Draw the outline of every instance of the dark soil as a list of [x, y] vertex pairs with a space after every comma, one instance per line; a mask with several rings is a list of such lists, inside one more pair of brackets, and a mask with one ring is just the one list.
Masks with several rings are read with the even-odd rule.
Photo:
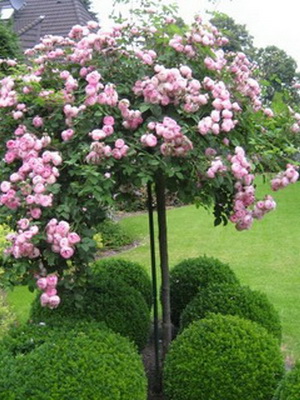
[[[142, 353], [142, 357], [145, 369], [146, 374], [148, 379], [148, 400], [164, 400], [163, 393], [162, 395], [160, 382], [161, 380], [156, 370], [155, 349], [153, 327], [152, 325], [150, 336], [148, 343]], [[161, 329], [159, 329], [160, 342], [159, 343], [161, 348]]]

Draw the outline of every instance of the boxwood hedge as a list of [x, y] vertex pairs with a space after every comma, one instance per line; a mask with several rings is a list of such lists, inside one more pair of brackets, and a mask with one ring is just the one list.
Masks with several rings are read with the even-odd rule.
[[72, 399], [81, 400], [146, 400], [147, 395], [145, 374], [141, 360], [134, 347], [126, 338], [107, 330], [99, 329], [97, 324], [77, 324], [75, 330], [51, 329], [45, 326], [23, 328], [13, 334], [13, 339], [0, 346], [0, 400], [68, 400]]
[[[148, 339], [150, 324], [150, 316], [149, 309], [143, 297], [138, 291], [116, 278], [117, 279], [104, 279], [85, 287], [81, 292], [77, 290], [76, 292], [66, 290], [61, 293], [62, 301], [58, 308], [54, 310], [40, 307], [38, 298], [33, 302], [30, 315], [30, 320], [34, 322], [45, 322], [52, 325], [58, 325], [63, 324], [68, 320], [92, 320], [105, 322], [108, 327], [124, 336], [128, 337], [138, 346], [139, 350], [145, 347]], [[79, 295], [81, 299], [80, 304], [77, 301]]]
[[252, 290], [246, 286], [222, 284], [215, 284], [199, 290], [198, 294], [194, 297], [181, 314], [181, 330], [185, 328], [187, 325], [195, 320], [204, 318], [210, 312], [216, 313], [236, 315], [259, 323], [263, 326], [276, 337], [281, 341], [281, 325], [279, 315], [272, 304], [268, 299], [266, 295], [258, 291]]
[[170, 291], [171, 313], [171, 318], [174, 325], [178, 326], [180, 321], [180, 314], [198, 292], [199, 288], [207, 287], [209, 284], [221, 282], [226, 283], [238, 283], [238, 280], [229, 266], [214, 258], [203, 256], [201, 257], [188, 259], [184, 260], [175, 266], [170, 272]]
[[210, 314], [207, 318], [193, 322], [174, 340], [166, 357], [164, 372], [164, 379], [165, 399], [170, 400], [271, 400], [284, 369], [282, 356], [277, 340], [258, 324], [235, 316], [215, 314]]
[[105, 259], [100, 259], [94, 262], [91, 266], [93, 274], [93, 280], [101, 280], [104, 278], [114, 279], [117, 277], [140, 292], [143, 296], [150, 309], [152, 305], [152, 292], [151, 281], [149, 275], [146, 271], [144, 267], [138, 263], [127, 260], [121, 259], [117, 259], [107, 258]]

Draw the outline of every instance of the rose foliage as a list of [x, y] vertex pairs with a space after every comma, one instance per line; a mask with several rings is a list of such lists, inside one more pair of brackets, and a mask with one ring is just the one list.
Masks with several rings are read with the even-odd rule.
[[[8, 236], [10, 243], [5, 255], [15, 262], [7, 264], [5, 278], [10, 283], [13, 276], [22, 276], [32, 288], [37, 278], [38, 287], [43, 291], [41, 301], [43, 306], [56, 307], [60, 300], [57, 292], [61, 284], [67, 287], [85, 284], [87, 265], [93, 258], [95, 247], [93, 237], [105, 215], [105, 210], [116, 199], [129, 199], [133, 190], [162, 174], [166, 177], [167, 189], [177, 191], [180, 198], [207, 206], [214, 205], [216, 224], [231, 220], [239, 230], [249, 229], [255, 219], [261, 219], [266, 213], [275, 208], [275, 203], [270, 194], [258, 201], [255, 196], [254, 172], [278, 155], [290, 156], [290, 133], [280, 136], [272, 110], [263, 107], [260, 97], [261, 89], [255, 78], [255, 69], [244, 54], [224, 53], [222, 48], [228, 41], [217, 29], [197, 16], [191, 26], [176, 22], [175, 7], [163, 6], [155, 11], [148, 6], [144, 9], [132, 10], [134, 18], [117, 23], [109, 30], [100, 29], [95, 22], [73, 27], [68, 37], [48, 36], [32, 49], [26, 51], [27, 65], [18, 65], [11, 61], [2, 61], [2, 68], [5, 72], [0, 82], [1, 182], [1, 218], [14, 232]], [[296, 167], [289, 163], [286, 172], [277, 177], [273, 187], [277, 189], [297, 180], [298, 174]]]

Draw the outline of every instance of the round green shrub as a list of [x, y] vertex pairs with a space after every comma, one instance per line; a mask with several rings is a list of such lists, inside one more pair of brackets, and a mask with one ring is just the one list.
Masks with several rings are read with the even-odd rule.
[[[127, 339], [111, 331], [98, 329], [97, 324], [78, 324], [74, 330], [56, 330], [55, 332], [47, 327], [39, 327], [36, 336], [31, 326], [31, 335], [37, 344], [29, 351], [12, 353], [8, 348], [1, 353], [0, 368], [0, 400], [7, 400], [96, 400], [146, 400], [147, 395], [145, 374], [141, 360], [134, 347]], [[48, 337], [40, 331], [43, 329], [48, 333]], [[29, 338], [29, 333], [25, 330], [24, 335]]]
[[288, 372], [282, 380], [274, 397], [274, 400], [299, 400], [300, 398], [300, 362], [298, 362], [292, 370]]
[[276, 339], [257, 323], [230, 315], [210, 314], [208, 318], [196, 321], [191, 324], [174, 340], [166, 357], [164, 372], [164, 386], [166, 400], [271, 400], [277, 385], [283, 373], [283, 359]]
[[101, 259], [94, 262], [91, 266], [92, 272], [93, 270], [94, 279], [101, 280], [104, 278], [114, 279], [117, 277], [124, 281], [128, 285], [133, 287], [140, 292], [143, 296], [150, 309], [152, 305], [152, 290], [150, 277], [143, 267], [143, 266], [138, 263], [122, 259], [110, 259]]
[[88, 331], [92, 328], [98, 330], [104, 330], [111, 331], [105, 323], [99, 322], [101, 323], [75, 320], [72, 321], [67, 319], [64, 324], [60, 324], [54, 325], [42, 323], [29, 323], [18, 326], [11, 327], [6, 333], [0, 342], [0, 354], [4, 351], [15, 357], [16, 356], [29, 353], [41, 345], [50, 340], [54, 341], [58, 338], [64, 336], [65, 332], [71, 331], [76, 329], [78, 331], [87, 329]]
[[[41, 307], [38, 298], [33, 302], [30, 315], [30, 320], [37, 323], [44, 322], [56, 326], [64, 323], [68, 320], [92, 320], [105, 322], [108, 327], [133, 341], [140, 350], [144, 348], [147, 342], [150, 328], [150, 315], [148, 307], [143, 297], [138, 291], [119, 280], [104, 279], [94, 284], [87, 285], [81, 293], [78, 289], [76, 292], [65, 290], [60, 293], [61, 299], [61, 303], [58, 308], [53, 310]], [[79, 303], [77, 298], [81, 298]]]
[[260, 324], [267, 329], [267, 331], [276, 337], [281, 341], [281, 325], [278, 313], [268, 299], [266, 295], [258, 291], [255, 291], [246, 286], [223, 284], [214, 284], [200, 290], [183, 311], [181, 315], [180, 326], [181, 330], [195, 320], [205, 318], [208, 313], [215, 313], [235, 315], [251, 320]]
[[229, 266], [216, 259], [204, 256], [202, 257], [184, 260], [175, 266], [170, 272], [170, 291], [171, 313], [171, 318], [174, 325], [178, 326], [180, 321], [180, 314], [198, 292], [199, 288], [203, 288], [211, 284], [220, 282], [225, 283], [239, 283], [234, 273]]

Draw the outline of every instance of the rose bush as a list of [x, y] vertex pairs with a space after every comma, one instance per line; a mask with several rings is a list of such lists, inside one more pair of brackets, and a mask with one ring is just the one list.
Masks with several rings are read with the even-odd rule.
[[[179, 198], [202, 205], [214, 205], [215, 224], [231, 220], [239, 230], [250, 228], [254, 221], [276, 207], [270, 195], [259, 201], [255, 198], [254, 171], [276, 159], [279, 154], [283, 159], [291, 153], [290, 134], [281, 135], [271, 110], [263, 106], [260, 97], [261, 88], [255, 78], [255, 69], [244, 54], [224, 53], [222, 48], [228, 41], [215, 27], [196, 16], [191, 27], [177, 20], [175, 7], [163, 5], [155, 11], [149, 6], [132, 11], [134, 18], [120, 22], [108, 30], [100, 29], [95, 22], [73, 27], [68, 37], [48, 36], [32, 49], [25, 52], [29, 62], [25, 65], [17, 65], [11, 61], [2, 61], [2, 69], [6, 72], [0, 83], [1, 179], [2, 217], [15, 232], [8, 237], [12, 245], [6, 249], [7, 256], [17, 260], [5, 270], [7, 281], [17, 271], [32, 288], [36, 281], [59, 279], [58, 286], [72, 287], [85, 284], [88, 263], [92, 260], [96, 247], [93, 237], [105, 215], [106, 208], [118, 199], [130, 199], [133, 189], [164, 176], [167, 190], [177, 192]], [[38, 285], [44, 292], [41, 299], [42, 305], [54, 308], [60, 303], [56, 285]], [[289, 164], [286, 173], [278, 178], [273, 185], [277, 189], [298, 179], [297, 167]]]

